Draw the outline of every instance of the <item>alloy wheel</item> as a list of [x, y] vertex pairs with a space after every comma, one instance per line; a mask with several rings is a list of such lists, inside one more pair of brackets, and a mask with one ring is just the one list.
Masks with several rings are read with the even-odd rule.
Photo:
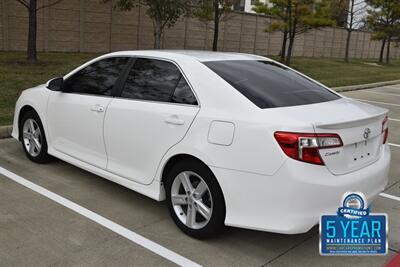
[[24, 146], [26, 150], [29, 154], [30, 156], [35, 157], [39, 155], [41, 151], [42, 147], [42, 139], [40, 127], [34, 119], [29, 118], [24, 122], [23, 129], [23, 140]]
[[179, 220], [188, 227], [192, 229], [200, 229], [206, 226], [211, 219], [213, 208], [213, 203], [211, 193], [206, 183], [200, 175], [190, 171], [184, 171], [177, 175], [174, 179], [171, 189], [171, 200], [174, 211]]

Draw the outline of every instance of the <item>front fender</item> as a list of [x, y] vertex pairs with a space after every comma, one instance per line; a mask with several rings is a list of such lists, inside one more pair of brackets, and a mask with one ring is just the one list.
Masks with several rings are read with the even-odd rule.
[[19, 140], [19, 123], [21, 116], [21, 111], [26, 107], [31, 107], [38, 114], [41, 121], [46, 132], [47, 130], [47, 126], [45, 118], [46, 118], [47, 102], [51, 91], [46, 88], [45, 85], [39, 85], [39, 86], [32, 88], [24, 90], [19, 97], [16, 103], [15, 108], [13, 123], [13, 129], [11, 134], [13, 138]]

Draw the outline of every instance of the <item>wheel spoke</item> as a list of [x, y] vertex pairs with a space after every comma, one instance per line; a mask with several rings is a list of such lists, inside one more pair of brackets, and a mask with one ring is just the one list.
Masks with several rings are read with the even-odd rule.
[[196, 222], [196, 210], [190, 205], [189, 205], [187, 210], [186, 221], [186, 225], [190, 227], [194, 227], [193, 226]]
[[35, 131], [34, 124], [32, 119], [29, 120], [29, 125], [30, 133], [32, 133], [32, 135]]
[[41, 145], [38, 139], [34, 138], [32, 138], [34, 145], [38, 152], [40, 151], [41, 147]]
[[35, 152], [34, 151], [35, 146], [33, 140], [29, 140], [29, 152], [31, 155]]
[[193, 187], [188, 174], [184, 172], [180, 173], [182, 174], [179, 174], [178, 178], [179, 178], [186, 192], [191, 192], [193, 191]]
[[29, 139], [30, 138], [30, 134], [27, 132], [23, 132], [23, 138]]
[[196, 188], [195, 191], [196, 197], [198, 198], [202, 197], [207, 190], [207, 186], [205, 182], [204, 181], [200, 181], [200, 182]]
[[35, 131], [34, 129], [33, 136], [33, 137], [39, 139], [40, 134], [40, 130], [38, 127]]
[[211, 216], [211, 209], [206, 206], [202, 201], [198, 200], [199, 201], [196, 201], [197, 206], [196, 208], [199, 213], [207, 220], [209, 220]]
[[171, 196], [172, 204], [175, 205], [183, 205], [187, 204], [186, 195], [173, 195]]

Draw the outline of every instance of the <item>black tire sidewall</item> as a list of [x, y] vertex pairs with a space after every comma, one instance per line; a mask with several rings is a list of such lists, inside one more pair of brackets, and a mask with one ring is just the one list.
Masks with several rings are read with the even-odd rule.
[[[226, 210], [224, 198], [220, 187], [212, 171], [205, 165], [195, 160], [185, 160], [178, 163], [172, 167], [171, 171], [167, 174], [165, 188], [167, 205], [172, 218], [177, 226], [185, 233], [188, 235], [198, 239], [203, 239], [212, 237], [217, 235], [223, 230]], [[201, 176], [206, 183], [212, 196], [213, 204], [213, 209], [211, 218], [207, 225], [200, 229], [192, 229], [183, 224], [177, 216], [174, 211], [171, 199], [171, 190], [172, 184], [176, 176], [183, 171], [191, 171]]]
[[[37, 163], [45, 163], [49, 161], [50, 157], [47, 152], [48, 150], [47, 141], [42, 123], [37, 113], [33, 111], [27, 111], [23, 116], [21, 120], [21, 122], [19, 126], [19, 133], [20, 131], [22, 145], [25, 153], [30, 160]], [[40, 129], [41, 133], [41, 141], [42, 145], [40, 153], [36, 156], [34, 157], [30, 155], [28, 151], [27, 151], [24, 143], [22, 133], [23, 135], [23, 127], [27, 119], [32, 119], [36, 122]]]

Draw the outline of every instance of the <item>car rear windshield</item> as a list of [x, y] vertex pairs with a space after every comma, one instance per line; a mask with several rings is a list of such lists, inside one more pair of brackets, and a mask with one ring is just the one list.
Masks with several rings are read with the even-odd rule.
[[203, 63], [260, 108], [270, 108], [290, 106], [303, 105], [317, 103], [335, 100], [341, 98], [327, 89], [308, 79], [300, 75], [286, 67], [270, 61], [244, 60], [229, 60], [225, 61], [215, 61], [205, 62]]

